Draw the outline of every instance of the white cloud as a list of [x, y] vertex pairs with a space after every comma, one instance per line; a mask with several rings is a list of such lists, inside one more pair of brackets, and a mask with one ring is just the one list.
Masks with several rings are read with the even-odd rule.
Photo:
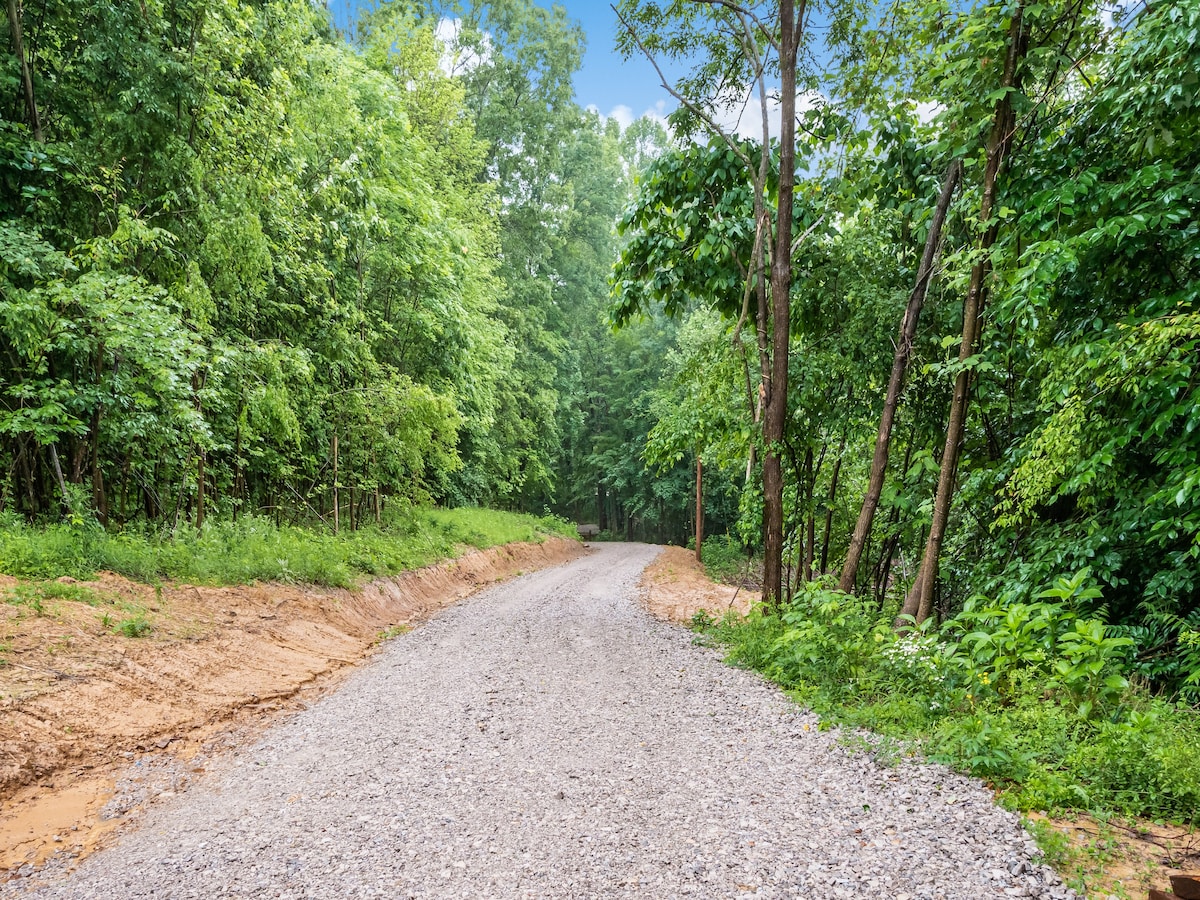
[[623, 130], [627, 129], [635, 120], [642, 118], [649, 118], [659, 123], [670, 132], [670, 127], [667, 120], [667, 101], [659, 100], [654, 106], [646, 109], [639, 115], [635, 114], [632, 107], [624, 104], [619, 104], [606, 113], [602, 112], [595, 104], [590, 104], [587, 109], [598, 114], [605, 121], [615, 119]]
[[491, 56], [492, 44], [489, 34], [484, 33], [478, 49], [472, 46], [463, 46], [460, 42], [462, 30], [462, 20], [458, 18], [441, 18], [435, 29], [435, 36], [444, 47], [439, 66], [445, 74], [452, 77], [475, 69]]
[[[734, 133], [745, 139], [762, 140], [762, 127], [763, 105], [761, 98], [755, 93], [751, 93], [741, 102], [727, 106], [714, 117], [717, 124], [725, 131]], [[777, 139], [780, 134], [781, 103], [778, 96], [768, 95], [766, 109], [770, 136]], [[814, 92], [797, 94], [796, 110], [799, 113], [816, 107], [827, 101], [821, 94]]]
[[915, 103], [915, 112], [919, 121], [923, 124], [929, 124], [938, 115], [945, 110], [944, 105], [933, 101]]

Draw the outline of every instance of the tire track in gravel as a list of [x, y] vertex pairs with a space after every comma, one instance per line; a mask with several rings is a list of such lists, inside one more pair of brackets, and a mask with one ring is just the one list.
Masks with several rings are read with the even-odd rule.
[[682, 629], [654, 621], [636, 604], [638, 576], [659, 551], [648, 545], [606, 544], [580, 560], [526, 576], [482, 592], [386, 647], [335, 693], [271, 730], [260, 743], [231, 755], [190, 791], [150, 810], [139, 827], [65, 877], [46, 871], [43, 885], [9, 883], [0, 896], [83, 898], [200, 897], [350, 898], [841, 897], [949, 898], [1074, 896], [1029, 857], [1034, 848], [1014, 816], [996, 808], [983, 786], [938, 767], [905, 763], [891, 770], [845, 750], [807, 714], [754, 674], [727, 667]]

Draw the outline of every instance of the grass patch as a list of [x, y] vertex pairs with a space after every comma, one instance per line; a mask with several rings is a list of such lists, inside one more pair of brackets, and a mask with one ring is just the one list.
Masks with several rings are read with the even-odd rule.
[[136, 615], [123, 619], [112, 626], [114, 633], [130, 638], [139, 638], [148, 635], [154, 628], [144, 615]]
[[[20, 578], [51, 579], [63, 576], [89, 580], [97, 571], [111, 571], [148, 584], [164, 578], [206, 584], [242, 584], [263, 581], [299, 582], [350, 588], [367, 578], [392, 575], [458, 555], [463, 548], [484, 548], [519, 541], [541, 542], [548, 535], [573, 536], [573, 526], [558, 519], [472, 508], [445, 510], [420, 508], [394, 511], [384, 524], [335, 535], [323, 530], [276, 525], [269, 519], [247, 516], [235, 522], [206, 523], [204, 530], [181, 529], [175, 536], [149, 530], [107, 531], [95, 525], [37, 527], [9, 520], [0, 525], [0, 571]], [[47, 597], [42, 584], [34, 600], [39, 604]]]
[[745, 581], [753, 566], [748, 552], [742, 544], [730, 535], [713, 535], [705, 539], [702, 546], [701, 558], [706, 574], [710, 579], [727, 584], [738, 585]]
[[413, 626], [405, 624], [393, 625], [379, 631], [374, 642], [377, 645], [381, 644], [394, 638], [405, 635], [411, 632]]
[[1000, 802], [1013, 809], [1051, 812], [1085, 811], [1098, 817], [1133, 816], [1195, 825], [1200, 814], [1200, 713], [1186, 702], [1155, 696], [1124, 679], [1119, 669], [1119, 641], [1108, 636], [1099, 623], [1074, 617], [1069, 604], [1033, 604], [1023, 608], [1010, 607], [1002, 620], [978, 610], [942, 629], [898, 634], [892, 627], [893, 612], [836, 591], [810, 586], [779, 613], [696, 621], [705, 641], [725, 646], [730, 663], [762, 671], [830, 723], [869, 730], [886, 739], [919, 747], [929, 758], [985, 779], [997, 790]]

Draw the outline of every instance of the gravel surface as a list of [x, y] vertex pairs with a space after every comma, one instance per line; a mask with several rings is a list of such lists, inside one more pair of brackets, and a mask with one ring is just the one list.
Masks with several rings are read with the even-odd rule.
[[229, 755], [184, 793], [153, 805], [139, 826], [113, 847], [87, 858], [69, 878], [37, 886], [49, 873], [0, 886], [0, 896], [89, 898], [194, 897], [444, 898], [689, 897], [897, 898], [1073, 897], [1050, 871], [1032, 862], [1033, 845], [1014, 816], [995, 807], [981, 784], [931, 765], [878, 766], [865, 752], [851, 753], [759, 676], [724, 666], [714, 651], [694, 645], [687, 630], [655, 622], [636, 605], [637, 579], [658, 548], [608, 543], [585, 558], [488, 589], [390, 644], [332, 695], [278, 726], [257, 744]]

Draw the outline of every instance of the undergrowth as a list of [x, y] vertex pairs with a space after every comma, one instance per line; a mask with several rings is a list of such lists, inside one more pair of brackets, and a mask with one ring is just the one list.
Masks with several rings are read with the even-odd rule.
[[713, 580], [729, 584], [740, 584], [746, 577], [751, 564], [746, 550], [737, 539], [729, 535], [712, 535], [703, 541], [701, 557], [706, 574]]
[[757, 610], [745, 619], [732, 614], [718, 622], [702, 615], [693, 623], [712, 641], [726, 646], [730, 662], [764, 672], [829, 722], [868, 729], [896, 740], [917, 742], [927, 757], [989, 780], [1006, 806], [1022, 810], [1082, 810], [1103, 815], [1125, 815], [1195, 824], [1200, 810], [1200, 714], [1186, 700], [1155, 695], [1125, 677], [1121, 662], [1128, 657], [1128, 638], [1114, 637], [1102, 622], [1078, 614], [1079, 600], [1087, 599], [1086, 572], [1060, 581], [1032, 601], [999, 607], [979, 597], [941, 628], [894, 629], [895, 611], [818, 585], [808, 585], [778, 614]]
[[[365, 578], [395, 574], [458, 555], [465, 548], [484, 548], [519, 541], [539, 542], [550, 534], [573, 536], [573, 526], [557, 519], [474, 508], [451, 509], [410, 508], [393, 512], [383, 523], [335, 535], [325, 530], [276, 524], [268, 518], [254, 517], [205, 524], [203, 529], [180, 528], [175, 534], [132, 528], [113, 532], [94, 524], [32, 526], [11, 517], [0, 520], [0, 572], [25, 579], [91, 578], [99, 571], [110, 571], [148, 584], [165, 578], [208, 584], [240, 584], [258, 581], [299, 582], [350, 588]], [[51, 592], [67, 588], [43, 584], [27, 590], [21, 600], [35, 609]]]

